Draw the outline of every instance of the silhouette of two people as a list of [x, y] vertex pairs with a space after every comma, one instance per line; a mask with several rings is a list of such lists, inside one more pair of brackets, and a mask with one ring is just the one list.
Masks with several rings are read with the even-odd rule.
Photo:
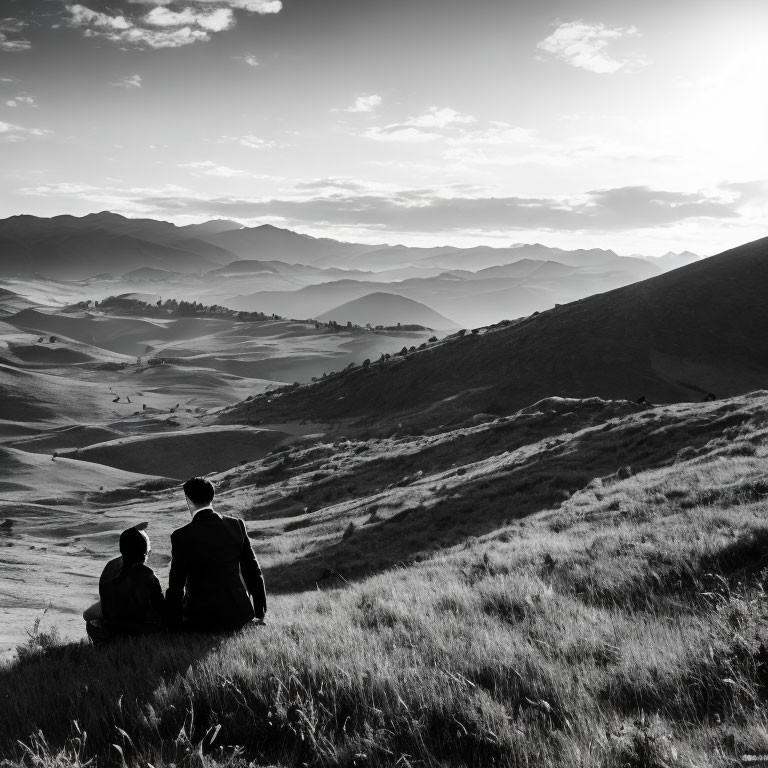
[[183, 486], [186, 501], [192, 520], [171, 534], [172, 555], [168, 588], [164, 597], [157, 576], [145, 563], [151, 547], [145, 523], [123, 531], [119, 543], [121, 556], [110, 561], [105, 567], [99, 582], [99, 601], [83, 613], [89, 637], [96, 643], [105, 642], [115, 636], [149, 634], [166, 628], [173, 631], [222, 632], [238, 630], [254, 620], [263, 622], [267, 607], [264, 580], [242, 519], [220, 515], [212, 506], [215, 493], [214, 485], [203, 477], [189, 479]]

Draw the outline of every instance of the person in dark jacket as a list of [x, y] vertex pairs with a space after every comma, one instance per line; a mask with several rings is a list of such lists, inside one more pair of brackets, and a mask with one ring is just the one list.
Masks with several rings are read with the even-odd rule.
[[117, 635], [135, 635], [156, 632], [162, 629], [164, 617], [164, 600], [160, 583], [153, 571], [144, 563], [151, 548], [145, 524], [127, 529], [120, 534], [119, 545], [121, 556], [110, 561], [104, 568], [99, 583], [100, 601], [87, 609], [83, 615], [89, 637], [96, 643], [105, 642]]
[[197, 477], [187, 481], [183, 487], [192, 521], [171, 534], [172, 556], [166, 600], [167, 616], [171, 627], [192, 631], [227, 631], [239, 629], [254, 620], [263, 621], [267, 606], [264, 581], [242, 519], [219, 515], [212, 506], [215, 490], [211, 481]]

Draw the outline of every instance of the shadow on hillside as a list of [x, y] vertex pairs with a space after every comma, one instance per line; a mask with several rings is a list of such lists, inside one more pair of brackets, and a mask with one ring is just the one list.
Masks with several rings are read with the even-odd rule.
[[123, 722], [131, 716], [149, 727], [153, 735], [173, 740], [184, 726], [188, 713], [182, 711], [154, 719], [153, 708], [159, 708], [168, 687], [183, 679], [189, 669], [202, 661], [228, 638], [222, 635], [159, 635], [123, 639], [97, 649], [86, 641], [52, 646], [0, 668], [0, 705], [4, 713], [0, 721], [0, 754], [8, 757], [20, 751], [19, 739], [27, 742], [41, 730], [50, 746], [64, 745], [75, 733], [74, 721], [79, 730], [87, 733], [90, 747], [107, 750], [112, 742], [119, 742], [120, 737], [113, 724]]
[[[365, 496], [389, 485], [395, 485], [416, 469], [426, 474], [441, 472], [456, 466], [457, 460], [475, 462], [528, 445], [601, 424], [613, 416], [625, 416], [637, 411], [640, 407], [633, 404], [612, 404], [611, 410], [602, 400], [592, 403], [567, 404], [572, 410], [545, 411], [519, 415], [513, 420], [491, 425], [482, 431], [465, 433], [456, 432], [451, 440], [420, 444], [417, 452], [400, 452], [396, 448], [389, 453], [380, 454], [375, 460], [354, 465], [351, 469], [336, 468], [333, 472], [317, 472], [314, 481], [286, 497], [278, 497], [269, 503], [260, 503], [246, 513], [249, 520], [282, 518], [305, 513], [304, 508], [317, 509]], [[290, 469], [290, 457], [284, 456], [281, 460], [260, 472], [257, 478], [271, 482], [286, 476], [286, 470]]]
[[440, 550], [492, 532], [506, 524], [555, 507], [597, 478], [610, 478], [622, 467], [632, 473], [666, 466], [675, 461], [682, 449], [697, 451], [728, 428], [739, 425], [748, 420], [750, 414], [723, 407], [719, 412], [702, 414], [697, 421], [689, 417], [683, 422], [675, 422], [674, 418], [653, 428], [641, 418], [627, 423], [606, 423], [571, 440], [569, 435], [551, 440], [544, 452], [534, 454], [529, 461], [437, 493], [439, 501], [430, 508], [416, 504], [390, 517], [377, 518], [379, 511], [371, 506], [372, 520], [364, 525], [350, 528], [338, 539], [295, 560], [265, 569], [268, 589], [273, 592], [294, 592], [326, 586], [337, 587], [349, 581], [369, 576], [393, 566], [417, 562]]

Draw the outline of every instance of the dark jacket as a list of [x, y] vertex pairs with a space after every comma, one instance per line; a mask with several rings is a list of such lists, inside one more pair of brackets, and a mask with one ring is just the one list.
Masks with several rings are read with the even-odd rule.
[[104, 620], [109, 630], [119, 634], [138, 634], [157, 631], [162, 627], [164, 612], [164, 602], [161, 585], [151, 568], [142, 563], [124, 565], [122, 556], [109, 562], [105, 567], [99, 582], [99, 593]]
[[218, 514], [209, 508], [198, 510], [190, 523], [174, 531], [171, 536], [172, 556], [166, 600], [167, 615], [170, 623], [177, 626], [183, 624], [191, 629], [212, 630], [236, 628], [256, 618], [262, 619], [266, 610], [266, 597], [263, 577], [248, 537], [243, 520]]

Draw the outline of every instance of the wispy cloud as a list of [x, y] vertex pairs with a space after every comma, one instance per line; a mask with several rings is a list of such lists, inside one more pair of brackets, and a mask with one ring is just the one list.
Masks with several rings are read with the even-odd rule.
[[222, 136], [220, 141], [224, 143], [233, 143], [250, 149], [261, 150], [271, 149], [284, 146], [275, 141], [264, 139], [255, 135], [249, 134], [241, 136]]
[[468, 115], [463, 115], [455, 110], [450, 108], [439, 108], [434, 106], [429, 108], [428, 112], [422, 115], [410, 118], [405, 121], [405, 125], [420, 128], [445, 128], [450, 126], [470, 124], [477, 122], [475, 117]]
[[560, 197], [489, 197], [454, 194], [428, 189], [373, 193], [363, 192], [334, 183], [332, 193], [301, 199], [248, 200], [239, 198], [163, 197], [142, 198], [134, 202], [165, 212], [256, 219], [267, 216], [280, 218], [291, 224], [357, 226], [378, 231], [455, 234], [465, 232], [498, 232], [520, 230], [532, 230], [572, 232], [609, 232], [669, 227], [690, 220], [737, 220], [745, 200], [744, 193], [734, 189], [690, 192], [664, 191], [641, 186], [595, 190], [579, 195]]
[[241, 61], [251, 67], [256, 68], [260, 66], [259, 60], [252, 54], [244, 54], [243, 56], [235, 57], [237, 60]]
[[153, 48], [174, 48], [209, 40], [212, 33], [224, 32], [234, 27], [236, 22], [234, 10], [241, 10], [261, 14], [279, 13], [283, 5], [277, 0], [189, 0], [183, 9], [177, 11], [169, 9], [172, 0], [157, 2], [153, 0], [128, 0], [133, 5], [154, 5], [152, 9], [145, 13], [119, 14], [113, 15], [94, 10], [81, 4], [70, 4], [65, 7], [70, 15], [69, 22], [72, 26], [83, 29], [86, 36], [101, 36], [117, 43]]
[[229, 178], [246, 176], [250, 175], [248, 172], [231, 168], [227, 166], [219, 165], [211, 161], [195, 161], [193, 162], [180, 164], [180, 167], [188, 168], [203, 174], [223, 178]]
[[142, 78], [140, 74], [135, 74], [109, 84], [115, 87], [119, 87], [129, 89], [135, 89], [142, 88]]
[[102, 187], [78, 182], [68, 182], [56, 182], [20, 188], [17, 192], [26, 196], [48, 198], [61, 198], [86, 201], [98, 207], [98, 210], [106, 209], [119, 210], [128, 213], [146, 214], [151, 210], [148, 206], [134, 201], [145, 196], [167, 196], [191, 194], [189, 190], [181, 186], [168, 184], [160, 187], [142, 187], [124, 188], [109, 186]]
[[0, 19], [0, 51], [15, 53], [29, 50], [32, 44], [23, 36], [22, 31], [26, 25], [23, 21], [11, 18]]
[[20, 95], [6, 101], [6, 106], [12, 107], [14, 108], [20, 106], [29, 106], [36, 107], [37, 105], [34, 97], [26, 95]]
[[380, 127], [373, 127], [364, 132], [364, 136], [378, 141], [395, 142], [430, 142], [440, 138], [445, 134], [446, 129], [451, 129], [461, 126], [476, 123], [476, 118], [470, 115], [464, 115], [451, 108], [440, 108], [432, 106], [426, 113], [410, 117], [401, 123], [395, 123]]
[[447, 144], [454, 146], [474, 146], [513, 145], [531, 141], [535, 138], [535, 134], [531, 130], [500, 121], [491, 121], [486, 125], [475, 129], [461, 131], [458, 135], [447, 137]]
[[1, 121], [0, 122], [0, 140], [7, 142], [19, 142], [23, 141], [28, 137], [40, 137], [53, 134], [51, 130], [36, 128], [29, 128]]
[[538, 49], [550, 54], [569, 65], [599, 74], [611, 74], [623, 71], [634, 71], [649, 64], [648, 60], [637, 56], [618, 56], [609, 54], [607, 48], [612, 44], [626, 38], [639, 36], [641, 32], [635, 27], [609, 27], [602, 23], [590, 24], [580, 21], [561, 23], [553, 33], [538, 43]]
[[375, 94], [370, 94], [366, 95], [361, 95], [357, 97], [352, 105], [346, 108], [344, 111], [352, 113], [369, 113], [373, 111], [382, 104], [382, 96]]
[[597, 161], [659, 163], [674, 160], [675, 156], [651, 146], [646, 146], [620, 141], [608, 134], [584, 134], [571, 136], [564, 140], [553, 140], [535, 131], [498, 122], [461, 132], [446, 139], [446, 148], [443, 157], [455, 164], [470, 168], [534, 165], [549, 167], [562, 167], [578, 165], [592, 165]]

